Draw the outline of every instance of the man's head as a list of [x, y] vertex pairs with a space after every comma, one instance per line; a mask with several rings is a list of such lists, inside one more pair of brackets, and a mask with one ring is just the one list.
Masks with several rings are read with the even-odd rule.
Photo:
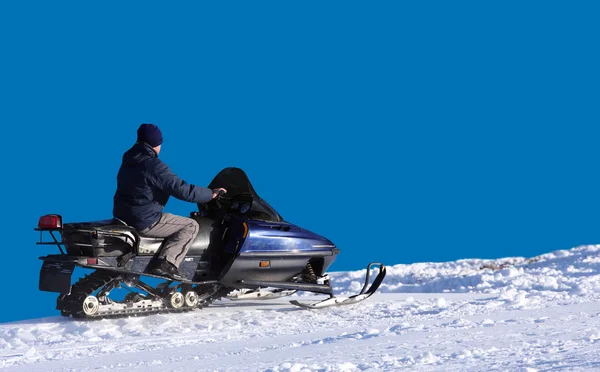
[[141, 124], [137, 131], [137, 140], [148, 144], [153, 147], [157, 154], [160, 152], [161, 146], [163, 142], [163, 138], [162, 133], [156, 125], [152, 124]]

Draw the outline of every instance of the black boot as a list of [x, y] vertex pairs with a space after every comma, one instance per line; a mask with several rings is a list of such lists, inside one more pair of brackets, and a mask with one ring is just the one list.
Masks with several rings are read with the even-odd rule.
[[179, 272], [177, 267], [164, 259], [157, 259], [150, 271], [151, 274], [170, 278], [174, 280], [181, 281], [186, 279]]

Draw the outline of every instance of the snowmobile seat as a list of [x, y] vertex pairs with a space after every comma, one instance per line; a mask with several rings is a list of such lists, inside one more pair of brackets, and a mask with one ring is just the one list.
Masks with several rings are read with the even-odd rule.
[[[160, 238], [145, 236], [135, 229], [116, 219], [64, 224], [63, 229], [63, 241], [69, 255], [97, 257], [118, 257], [133, 251], [135, 241], [139, 238], [140, 242], [137, 254], [141, 256], [153, 256], [160, 250], [165, 238]], [[213, 221], [209, 219], [202, 219], [198, 221], [200, 227], [198, 235], [190, 247], [187, 255], [202, 255], [210, 244], [210, 236], [213, 229], [212, 225]]]
[[[123, 255], [132, 251], [135, 244], [136, 239], [139, 238], [140, 242], [138, 249], [138, 255], [153, 255], [158, 252], [165, 238], [159, 238], [143, 236], [134, 228], [117, 219], [104, 220], [80, 223], [66, 224], [65, 229], [68, 227], [75, 230], [80, 229], [95, 230], [101, 233], [96, 238], [91, 240], [96, 257], [117, 257]], [[100, 232], [105, 232], [117, 235], [119, 236], [106, 236]]]
[[[62, 233], [65, 246], [69, 255], [79, 255], [101, 257], [117, 257], [127, 253], [131, 252], [135, 241], [134, 229], [115, 219], [76, 223], [69, 223], [64, 225]], [[98, 234], [94, 234], [97, 230]]]

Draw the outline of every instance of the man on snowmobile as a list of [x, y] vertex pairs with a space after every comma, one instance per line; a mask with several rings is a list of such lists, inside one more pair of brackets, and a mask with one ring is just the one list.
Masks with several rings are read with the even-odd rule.
[[171, 171], [167, 165], [158, 158], [163, 139], [160, 129], [155, 124], [141, 124], [137, 131], [137, 142], [123, 155], [122, 164], [117, 176], [117, 188], [114, 198], [113, 216], [133, 227], [143, 236], [166, 238], [158, 255], [151, 265], [151, 274], [169, 277], [176, 280], [183, 279], [178, 269], [199, 230], [199, 224], [193, 219], [162, 212], [170, 196], [189, 202], [204, 203], [216, 197], [222, 189], [213, 190], [186, 183]]

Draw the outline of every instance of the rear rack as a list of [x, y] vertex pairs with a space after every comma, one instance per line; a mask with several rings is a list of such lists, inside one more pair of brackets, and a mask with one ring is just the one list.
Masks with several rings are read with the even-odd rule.
[[[62, 228], [36, 228], [33, 230], [38, 231], [40, 231], [40, 238], [39, 242], [36, 243], [36, 245], [56, 245], [63, 255], [67, 254], [63, 251], [62, 246], [66, 243], [62, 242]], [[49, 232], [54, 241], [52, 242], [48, 242], [43, 240], [43, 232], [45, 231]], [[61, 235], [61, 240], [59, 241], [54, 234], [54, 232], [59, 232]]]
[[[125, 242], [131, 242], [133, 247], [133, 251], [137, 253], [139, 246], [141, 240], [138, 233], [131, 227], [127, 233], [112, 232], [93, 229], [70, 229], [70, 231], [77, 233], [89, 234], [90, 240], [89, 244], [83, 243], [74, 243], [74, 245], [81, 247], [106, 247], [111, 245], [100, 243], [92, 244], [91, 239], [98, 239], [104, 237], [111, 237], [124, 239]], [[63, 249], [66, 244], [63, 238], [63, 234], [64, 228], [35, 228], [34, 231], [40, 231], [40, 238], [39, 242], [36, 242], [36, 245], [56, 245], [63, 255], [67, 255]], [[49, 232], [53, 240], [54, 241], [44, 241], [43, 236], [44, 231]], [[60, 233], [60, 240], [55, 236], [55, 232]]]

